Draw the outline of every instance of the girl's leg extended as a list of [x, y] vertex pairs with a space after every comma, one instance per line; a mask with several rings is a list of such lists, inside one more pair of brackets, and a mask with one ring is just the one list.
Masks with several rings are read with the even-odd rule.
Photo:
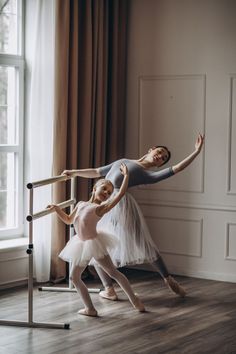
[[70, 278], [79, 294], [80, 294], [84, 304], [85, 308], [79, 311], [79, 313], [84, 315], [91, 316], [97, 316], [97, 312], [93, 305], [87, 288], [81, 278], [82, 272], [84, 271], [85, 267], [78, 266], [74, 265], [73, 264], [71, 270], [70, 274]]
[[110, 277], [116, 281], [126, 294], [128, 297], [133, 306], [141, 312], [145, 311], [144, 305], [142, 303], [139, 299], [134, 293], [132, 289], [128, 280], [125, 275], [118, 271], [112, 262], [112, 261], [109, 255], [106, 256], [96, 261]]

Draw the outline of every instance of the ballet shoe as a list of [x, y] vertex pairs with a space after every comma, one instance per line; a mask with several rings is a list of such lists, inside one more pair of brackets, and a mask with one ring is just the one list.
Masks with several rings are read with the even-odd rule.
[[178, 283], [172, 276], [168, 276], [168, 277], [164, 279], [165, 284], [174, 292], [180, 296], [181, 297], [185, 297], [187, 293], [185, 289], [181, 286]]
[[144, 312], [146, 311], [144, 305], [138, 297], [137, 294], [135, 294], [136, 298], [134, 302], [132, 302], [133, 307], [140, 312]]
[[106, 287], [105, 290], [101, 291], [100, 290], [99, 296], [106, 299], [114, 301], [118, 300], [118, 297], [115, 291], [113, 286], [109, 287]]
[[96, 310], [94, 309], [95, 310], [90, 310], [85, 308], [80, 310], [79, 309], [78, 314], [92, 317], [97, 317], [98, 315]]

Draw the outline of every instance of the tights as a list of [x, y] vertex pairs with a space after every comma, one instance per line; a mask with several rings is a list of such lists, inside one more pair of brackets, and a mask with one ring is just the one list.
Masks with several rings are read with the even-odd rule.
[[[168, 269], [167, 268], [161, 256], [159, 256], [159, 258], [154, 262], [151, 265], [154, 270], [160, 273], [163, 278], [167, 278], [169, 275]], [[102, 282], [104, 287], [111, 287], [112, 285], [112, 280], [108, 272], [104, 272], [104, 270], [98, 265], [100, 264], [96, 264], [95, 266], [96, 272], [97, 270], [98, 275]]]
[[[127, 278], [120, 272], [116, 269], [109, 255], [108, 255], [103, 258], [96, 260], [97, 266], [95, 266], [104, 272], [109, 279], [114, 279], [124, 291], [128, 297], [131, 303], [134, 304], [137, 299], [131, 287]], [[81, 275], [85, 268], [80, 266], [73, 266], [70, 273], [70, 277], [76, 289], [80, 294], [86, 309], [91, 310], [95, 310], [90, 296], [87, 288], [81, 278]]]

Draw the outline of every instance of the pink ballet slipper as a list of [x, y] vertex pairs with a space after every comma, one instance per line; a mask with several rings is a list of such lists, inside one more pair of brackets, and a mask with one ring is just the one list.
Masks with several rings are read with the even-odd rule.
[[97, 312], [94, 308], [94, 310], [90, 310], [85, 308], [80, 310], [79, 309], [78, 314], [87, 316], [96, 317], [98, 316]]
[[101, 296], [103, 298], [114, 301], [118, 300], [118, 297], [115, 291], [113, 286], [109, 287], [106, 287], [105, 290], [101, 291], [100, 290], [99, 296]]

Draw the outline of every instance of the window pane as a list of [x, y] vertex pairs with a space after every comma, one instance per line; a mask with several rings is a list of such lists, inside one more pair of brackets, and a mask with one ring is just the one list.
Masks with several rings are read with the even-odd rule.
[[18, 120], [16, 115], [18, 104], [18, 99], [17, 95], [18, 89], [18, 70], [13, 67], [0, 66], [0, 144], [17, 144], [17, 128], [16, 121]]
[[14, 54], [18, 54], [18, 47], [19, 39], [17, 35], [18, 33], [18, 29], [17, 6], [17, 0], [0, 0], [0, 53]]
[[16, 221], [16, 212], [15, 208], [16, 202], [16, 180], [15, 176], [16, 172], [16, 154], [14, 153], [0, 152], [0, 228], [11, 228], [15, 227]]

